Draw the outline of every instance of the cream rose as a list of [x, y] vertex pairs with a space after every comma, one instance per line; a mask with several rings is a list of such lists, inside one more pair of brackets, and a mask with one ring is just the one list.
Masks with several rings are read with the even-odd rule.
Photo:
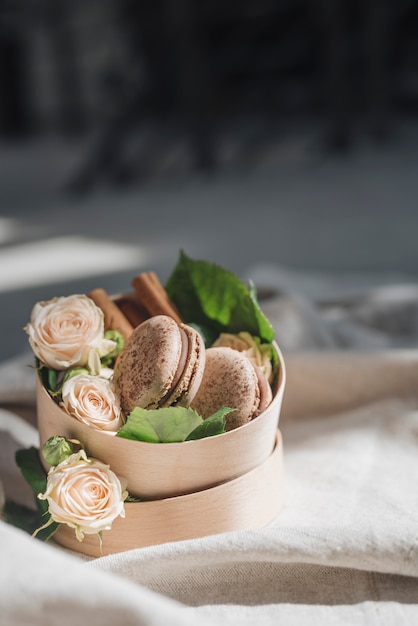
[[117, 431], [124, 423], [119, 400], [113, 389], [112, 383], [107, 379], [84, 374], [80, 374], [70, 378], [63, 384], [62, 391], [62, 399], [61, 406], [67, 413], [84, 423], [97, 429], [108, 431]]
[[221, 333], [213, 344], [214, 347], [223, 346], [229, 347], [244, 353], [254, 364], [262, 369], [270, 383], [272, 382], [273, 372], [271, 360], [272, 352], [271, 344], [263, 344], [249, 333], [244, 331], [237, 334]]
[[125, 518], [124, 501], [128, 494], [119, 479], [109, 466], [95, 459], [88, 458], [84, 450], [73, 454], [49, 471], [47, 478], [47, 487], [45, 493], [37, 495], [42, 500], [48, 500], [49, 514], [54, 522], [66, 524], [75, 529], [77, 540], [82, 541], [85, 534], [94, 534], [111, 528], [113, 521], [119, 516]]
[[32, 310], [30, 321], [25, 327], [32, 349], [41, 362], [52, 369], [63, 370], [76, 366], [88, 366], [92, 373], [98, 373], [100, 368], [100, 357], [104, 356], [113, 350], [117, 344], [112, 340], [104, 339], [104, 315], [101, 309], [86, 295], [71, 295], [37, 303]]

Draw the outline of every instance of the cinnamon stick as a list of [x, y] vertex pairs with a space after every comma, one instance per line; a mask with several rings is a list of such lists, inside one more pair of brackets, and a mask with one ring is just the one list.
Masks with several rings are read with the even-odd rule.
[[101, 288], [98, 288], [91, 291], [88, 295], [103, 312], [104, 314], [104, 322], [106, 330], [118, 330], [124, 337], [126, 341], [134, 329], [132, 325], [105, 290]]
[[131, 282], [139, 299], [143, 306], [148, 310], [151, 315], [167, 315], [175, 319], [177, 323], [181, 323], [182, 320], [175, 306], [170, 299], [164, 287], [157, 276], [154, 272], [143, 272], [135, 277]]
[[134, 292], [123, 294], [114, 298], [116, 304], [131, 324], [135, 328], [141, 323], [150, 317], [150, 313], [146, 309], [138, 300]]

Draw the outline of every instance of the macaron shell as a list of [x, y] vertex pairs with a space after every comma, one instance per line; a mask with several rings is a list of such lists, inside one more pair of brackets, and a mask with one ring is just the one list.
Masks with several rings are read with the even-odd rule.
[[273, 397], [271, 386], [266, 375], [261, 367], [253, 365], [257, 376], [260, 393], [260, 403], [256, 414], [258, 415], [264, 411], [268, 407], [272, 401]]
[[202, 381], [191, 406], [205, 419], [224, 406], [236, 409], [226, 416], [226, 430], [232, 430], [250, 421], [257, 411], [260, 401], [260, 394], [256, 372], [250, 360], [242, 353], [227, 347], [215, 347], [206, 349], [206, 363]]
[[179, 324], [180, 332], [185, 333], [188, 346], [187, 358], [183, 372], [177, 384], [163, 406], [168, 406], [172, 404], [180, 406], [189, 406], [193, 400], [200, 386], [204, 373], [206, 357], [205, 345], [202, 337], [198, 331], [192, 327], [185, 324]]
[[116, 360], [113, 378], [116, 390], [119, 395], [123, 410], [128, 413], [137, 406], [144, 408], [157, 408], [161, 399], [168, 393], [172, 385], [178, 366], [182, 350], [182, 337], [177, 323], [168, 316], [161, 315], [152, 317], [141, 324], [132, 332], [125, 346]]

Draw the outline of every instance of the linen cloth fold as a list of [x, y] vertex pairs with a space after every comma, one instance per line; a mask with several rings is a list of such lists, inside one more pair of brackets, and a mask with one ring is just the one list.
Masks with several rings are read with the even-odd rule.
[[[418, 383], [417, 298], [415, 285], [368, 287], [344, 292], [322, 282], [319, 297], [312, 296], [314, 284], [307, 280], [295, 290], [296, 277], [262, 270], [269, 297], [261, 305], [275, 326], [278, 341], [285, 354], [287, 385], [280, 423], [284, 443], [286, 499], [284, 510], [266, 528], [215, 535], [201, 539], [158, 545], [91, 560], [69, 553], [52, 543], [46, 546], [4, 523], [0, 523], [0, 624], [44, 624], [48, 614], [58, 626], [87, 618], [94, 624], [173, 624], [204, 623], [253, 625], [258, 624], [411, 624], [418, 621], [418, 416]], [[30, 353], [0, 367], [0, 430], [0, 476], [6, 496], [28, 504], [32, 497], [13, 463], [14, 450], [38, 440], [34, 420], [34, 373], [27, 369], [22, 373], [23, 362], [31, 363]], [[27, 419], [18, 416], [23, 402]]]

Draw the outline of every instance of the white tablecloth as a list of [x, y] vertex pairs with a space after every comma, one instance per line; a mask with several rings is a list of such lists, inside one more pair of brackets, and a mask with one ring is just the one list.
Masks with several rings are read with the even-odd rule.
[[[394, 285], [341, 292], [341, 284], [302, 282], [263, 268], [265, 286], [278, 291], [262, 306], [274, 323], [287, 365], [288, 382], [280, 425], [284, 438], [286, 499], [285, 508], [268, 527], [258, 530], [227, 533], [196, 540], [161, 545], [91, 560], [67, 552], [54, 544], [47, 545], [0, 521], [0, 625], [91, 623], [103, 625], [239, 624], [243, 625], [344, 624], [418, 624], [418, 349], [414, 348], [418, 326], [418, 299], [414, 285]], [[33, 498], [13, 462], [14, 449], [37, 442], [36, 428], [29, 423], [34, 416], [34, 374], [29, 353], [0, 367], [0, 445], [0, 476], [6, 496], [28, 503]], [[318, 298], [311, 293], [316, 284]]]

